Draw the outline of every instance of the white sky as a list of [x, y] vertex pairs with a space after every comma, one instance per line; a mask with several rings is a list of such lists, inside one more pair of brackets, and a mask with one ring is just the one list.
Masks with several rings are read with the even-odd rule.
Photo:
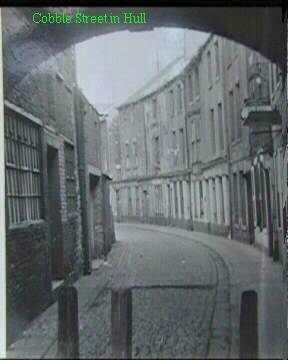
[[[174, 28], [160, 28], [152, 31], [136, 32], [121, 31], [106, 35], [96, 37], [76, 45], [76, 57], [77, 79], [79, 85], [91, 103], [100, 111], [105, 111], [106, 104], [117, 105], [127, 98], [153, 76], [157, 73], [157, 53], [158, 51], [159, 67], [161, 69], [177, 57], [184, 54], [184, 34], [185, 30]], [[199, 47], [208, 37], [207, 33], [186, 30], [185, 39], [189, 39], [190, 52], [195, 53]]]

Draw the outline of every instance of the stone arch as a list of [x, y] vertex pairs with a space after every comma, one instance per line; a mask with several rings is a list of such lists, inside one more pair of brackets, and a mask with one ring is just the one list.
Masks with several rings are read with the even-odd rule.
[[[84, 41], [92, 37], [123, 30], [136, 31], [151, 30], [158, 27], [176, 27], [209, 32], [234, 40], [259, 52], [271, 61], [280, 64], [286, 72], [287, 34], [286, 24], [282, 20], [282, 7], [269, 8], [265, 7], [238, 7], [207, 7], [171, 8], [167, 7], [143, 8], [121, 8], [117, 7], [109, 8], [75, 8], [57, 8], [58, 13], [64, 12], [73, 16], [77, 11], [84, 11], [88, 15], [100, 15], [105, 13], [122, 14], [123, 11], [137, 13], [141, 11], [146, 11], [148, 15], [148, 24], [127, 24], [99, 25], [91, 24], [79, 25], [75, 24], [47, 25], [32, 24], [32, 15], [38, 8], [3, 8], [4, 44], [4, 80], [6, 92], [18, 83], [37, 66], [52, 56], [74, 44]], [[48, 8], [40, 8], [43, 14], [55, 11]]]

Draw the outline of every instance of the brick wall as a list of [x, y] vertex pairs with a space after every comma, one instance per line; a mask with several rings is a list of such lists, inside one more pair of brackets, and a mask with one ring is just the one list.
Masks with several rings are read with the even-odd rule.
[[[64, 278], [73, 274], [77, 277], [82, 270], [81, 226], [79, 211], [79, 184], [77, 168], [78, 164], [76, 145], [76, 141], [74, 113], [74, 106], [75, 62], [73, 49], [68, 49], [63, 53], [51, 58], [48, 62], [44, 63], [35, 70], [11, 91], [4, 94], [7, 100], [41, 120], [46, 134], [51, 133], [57, 141], [58, 169], [60, 196], [60, 213], [59, 229], [62, 252], [63, 250], [62, 265]], [[45, 214], [43, 221], [39, 224], [25, 222], [15, 229], [8, 226], [7, 233], [7, 274], [8, 282], [7, 291], [8, 343], [12, 342], [23, 330], [31, 320], [35, 316], [44, 308], [50, 304], [52, 300], [51, 284], [52, 276], [51, 268], [52, 264], [51, 239], [49, 228], [49, 214], [54, 210], [48, 208], [47, 160], [47, 136], [44, 136], [42, 159], [43, 163], [43, 195]], [[66, 176], [64, 147], [65, 141], [74, 147], [75, 162], [76, 196], [76, 211], [70, 215], [67, 211]]]
[[7, 319], [8, 343], [15, 339], [31, 319], [50, 303], [51, 299], [50, 259], [48, 255], [49, 247], [48, 242], [49, 242], [47, 225], [44, 221], [27, 227], [20, 227], [11, 229], [7, 234]]

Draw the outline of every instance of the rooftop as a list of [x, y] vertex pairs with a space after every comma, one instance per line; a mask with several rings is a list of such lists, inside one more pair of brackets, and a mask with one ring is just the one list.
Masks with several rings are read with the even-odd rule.
[[157, 91], [162, 87], [178, 76], [185, 68], [191, 60], [190, 58], [178, 57], [174, 60], [164, 68], [156, 75], [149, 80], [145, 85], [131, 95], [125, 102], [118, 106], [119, 109], [133, 103], [150, 95]]

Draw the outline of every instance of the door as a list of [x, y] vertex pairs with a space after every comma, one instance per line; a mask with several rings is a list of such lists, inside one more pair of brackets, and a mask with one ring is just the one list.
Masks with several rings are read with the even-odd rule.
[[143, 214], [144, 222], [147, 222], [148, 220], [148, 195], [146, 190], [144, 190], [143, 193]]
[[90, 220], [89, 218], [90, 224], [90, 241], [91, 253], [92, 259], [96, 259], [96, 258], [101, 256], [103, 243], [103, 201], [102, 197], [103, 195], [101, 191], [101, 182], [99, 177], [91, 174], [89, 176], [90, 187], [89, 190], [89, 208]]
[[169, 184], [167, 185], [168, 197], [168, 222], [171, 223], [172, 213], [172, 193], [171, 195], [172, 190]]
[[252, 183], [251, 177], [251, 173], [249, 173], [245, 175], [246, 179], [247, 189], [247, 202], [248, 222], [249, 242], [251, 244], [253, 244], [255, 240], [254, 227], [254, 223], [253, 204]]
[[265, 178], [266, 196], [266, 200], [265, 198], [266, 203], [267, 215], [267, 222], [268, 240], [268, 244], [269, 256], [271, 256], [272, 257], [274, 253], [274, 249], [273, 228], [272, 216], [271, 201], [270, 182], [270, 176], [269, 171], [268, 169], [264, 169]]
[[63, 248], [62, 231], [60, 207], [60, 198], [59, 175], [58, 150], [48, 145], [47, 150], [47, 165], [48, 187], [48, 214], [50, 235], [51, 253], [51, 263], [52, 279], [57, 280], [62, 279], [64, 275], [63, 267]]
[[121, 211], [120, 196], [120, 190], [116, 190], [116, 206], [117, 210], [116, 210], [117, 212], [116, 217], [118, 221], [121, 221]]

